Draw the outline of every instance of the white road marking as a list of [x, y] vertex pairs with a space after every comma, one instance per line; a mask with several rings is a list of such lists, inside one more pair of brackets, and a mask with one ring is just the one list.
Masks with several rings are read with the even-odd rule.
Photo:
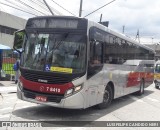
[[148, 100], [155, 102], [160, 102], [159, 100], [153, 98], [147, 97]]

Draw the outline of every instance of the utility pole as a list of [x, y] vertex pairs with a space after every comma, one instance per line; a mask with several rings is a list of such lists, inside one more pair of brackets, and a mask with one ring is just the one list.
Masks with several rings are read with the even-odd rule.
[[49, 6], [45, 0], [43, 0], [45, 4], [51, 13], [53, 16], [54, 14]]
[[140, 38], [139, 33], [139, 29], [137, 30], [136, 39], [135, 39], [136, 41], [137, 37], [140, 44]]
[[102, 15], [101, 13], [100, 20], [100, 24], [102, 21]]
[[122, 32], [124, 35], [125, 28], [124, 24], [122, 28]]
[[82, 13], [82, 6], [83, 0], [80, 0], [80, 6], [79, 13], [79, 17], [81, 17]]

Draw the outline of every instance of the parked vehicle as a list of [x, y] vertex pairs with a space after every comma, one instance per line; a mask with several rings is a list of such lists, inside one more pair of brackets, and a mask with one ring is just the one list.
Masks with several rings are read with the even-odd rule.
[[154, 78], [155, 88], [159, 89], [160, 83], [160, 60], [158, 60], [155, 64], [155, 71]]

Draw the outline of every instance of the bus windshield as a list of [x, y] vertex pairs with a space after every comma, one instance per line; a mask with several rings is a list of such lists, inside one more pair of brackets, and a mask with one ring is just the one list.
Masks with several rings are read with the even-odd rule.
[[80, 34], [60, 33], [33, 33], [28, 33], [27, 35], [27, 39], [24, 46], [24, 51], [22, 55], [23, 59], [21, 66], [24, 68], [36, 70], [40, 71], [44, 71], [64, 73], [77, 73], [84, 72], [85, 68], [85, 64], [86, 46], [86, 40], [85, 35]]

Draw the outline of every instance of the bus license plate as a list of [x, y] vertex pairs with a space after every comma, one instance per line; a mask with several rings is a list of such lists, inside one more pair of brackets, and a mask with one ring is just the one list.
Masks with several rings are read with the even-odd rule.
[[36, 96], [36, 98], [35, 99], [42, 102], [46, 102], [47, 101], [47, 97], [43, 96]]

